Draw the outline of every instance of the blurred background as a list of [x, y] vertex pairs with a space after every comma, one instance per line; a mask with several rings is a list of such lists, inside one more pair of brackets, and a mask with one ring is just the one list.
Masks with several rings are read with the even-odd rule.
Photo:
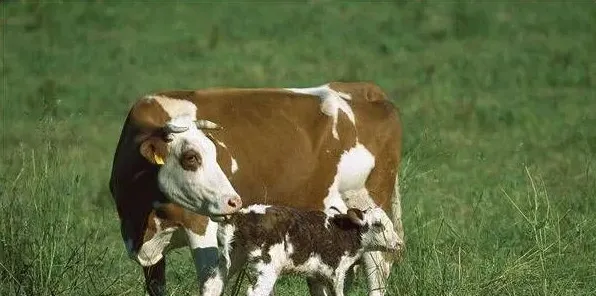
[[[141, 268], [129, 259], [120, 237], [119, 222], [107, 187], [115, 145], [130, 105], [141, 95], [164, 89], [216, 87], [308, 87], [332, 81], [371, 81], [381, 85], [401, 111], [404, 133], [404, 155], [400, 173], [407, 245], [406, 259], [392, 271], [389, 295], [593, 295], [596, 291], [596, 156], [596, 3], [587, 1], [400, 1], [381, 3], [346, 3], [338, 1], [309, 1], [286, 3], [167, 3], [159, 1], [88, 1], [84, 3], [48, 1], [3, 1], [0, 5], [1, 62], [0, 245], [0, 295], [139, 295], [144, 290]], [[194, 269], [187, 249], [175, 251], [167, 267], [169, 294], [188, 295], [195, 293]], [[277, 295], [304, 295], [306, 286], [303, 280], [287, 276], [277, 285]], [[365, 285], [360, 278], [349, 295], [365, 295]]]

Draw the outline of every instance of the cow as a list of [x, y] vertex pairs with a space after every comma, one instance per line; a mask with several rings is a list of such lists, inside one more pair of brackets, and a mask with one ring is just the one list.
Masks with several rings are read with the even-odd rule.
[[321, 279], [336, 296], [344, 296], [344, 282], [349, 269], [362, 255], [365, 251], [397, 251], [401, 246], [402, 242], [394, 229], [392, 221], [381, 208], [373, 208], [362, 211], [355, 208], [348, 209], [346, 214], [338, 214], [331, 216], [320, 210], [299, 210], [295, 208], [256, 204], [243, 209], [220, 223], [217, 234], [220, 253], [219, 268], [206, 281], [202, 296], [221, 296], [224, 290], [226, 281], [241, 268], [245, 266], [249, 273], [256, 278], [255, 283], [248, 286], [247, 296], [269, 296], [272, 292], [277, 278], [283, 274], [292, 273]]
[[[151, 295], [163, 295], [165, 291], [165, 254], [172, 249], [189, 246], [195, 266], [200, 287], [217, 263], [217, 221], [245, 206], [259, 203], [329, 211], [333, 207], [345, 213], [349, 206], [362, 209], [379, 206], [390, 213], [397, 233], [403, 238], [398, 173], [401, 158], [402, 130], [398, 110], [379, 86], [368, 82], [330, 82], [319, 86], [304, 88], [211, 88], [195, 90], [165, 90], [141, 96], [132, 105], [125, 120], [114, 155], [110, 184], [110, 190], [116, 205], [121, 224], [121, 234], [129, 256], [143, 267], [146, 291]], [[384, 295], [384, 285], [391, 266], [400, 256], [392, 253], [368, 252], [362, 259], [370, 296]], [[326, 286], [315, 280], [308, 280], [310, 295], [329, 295]]]

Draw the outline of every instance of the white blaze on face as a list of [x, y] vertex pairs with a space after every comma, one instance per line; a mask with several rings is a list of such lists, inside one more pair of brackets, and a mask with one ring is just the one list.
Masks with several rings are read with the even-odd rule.
[[[230, 200], [239, 201], [238, 195], [217, 162], [215, 144], [195, 125], [196, 115], [196, 106], [187, 101], [159, 97], [158, 101], [172, 118], [169, 123], [178, 127], [188, 128], [183, 132], [169, 134], [168, 153], [165, 158], [165, 162], [160, 168], [158, 175], [159, 186], [163, 193], [172, 201], [196, 213], [207, 215], [217, 215], [228, 214], [238, 210], [238, 206], [230, 206]], [[182, 165], [184, 161], [190, 154], [196, 155], [197, 165], [191, 169]], [[188, 110], [194, 110], [190, 115]]]
[[[197, 129], [193, 122], [188, 122], [189, 128], [186, 132], [172, 134], [173, 139], [169, 144], [169, 152], [165, 159], [165, 163], [160, 169], [158, 177], [160, 188], [171, 200], [195, 212], [202, 214], [228, 214], [227, 207], [228, 200], [238, 195], [217, 162], [215, 145], [205, 136], [203, 132]], [[183, 157], [190, 151], [198, 153], [200, 163], [196, 169], [192, 170], [182, 166]]]
[[284, 88], [287, 90], [292, 92], [317, 96], [321, 99], [321, 111], [325, 114], [332, 117], [333, 121], [333, 126], [332, 133], [334, 138], [339, 139], [337, 130], [338, 114], [339, 110], [345, 113], [351, 122], [355, 125], [355, 116], [350, 106], [347, 102], [347, 100], [351, 100], [351, 95], [331, 89], [328, 84], [309, 88]]

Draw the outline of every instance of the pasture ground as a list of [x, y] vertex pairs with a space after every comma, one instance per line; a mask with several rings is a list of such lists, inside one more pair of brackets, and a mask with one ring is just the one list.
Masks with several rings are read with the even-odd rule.
[[[382, 85], [402, 112], [404, 132], [404, 151], [401, 178], [407, 247], [405, 262], [393, 269], [389, 289], [391, 295], [595, 295], [596, 289], [596, 7], [594, 1], [521, 1], [464, 2], [446, 1], [398, 1], [394, 3], [365, 4], [316, 1], [291, 4], [161, 4], [156, 1], [96, 1], [85, 4], [20, 1], [5, 1], [0, 4], [1, 63], [0, 254], [0, 295], [140, 295], [143, 279], [139, 267], [128, 258], [120, 238], [119, 223], [107, 186], [114, 149], [129, 106], [141, 94], [167, 88], [198, 88], [216, 86], [260, 87], [265, 86], [306, 87], [334, 80], [370, 80]], [[188, 250], [174, 251], [168, 264], [169, 294], [188, 295], [195, 289], [194, 274]], [[305, 282], [288, 276], [277, 285], [277, 295], [304, 295]], [[360, 279], [348, 295], [364, 295], [364, 284]]]

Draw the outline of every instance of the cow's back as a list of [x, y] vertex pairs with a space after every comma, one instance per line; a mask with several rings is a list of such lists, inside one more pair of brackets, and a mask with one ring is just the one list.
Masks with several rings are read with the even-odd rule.
[[[195, 91], [191, 93], [164, 93], [192, 101], [197, 107], [197, 118], [203, 118], [220, 124], [224, 130], [210, 133], [218, 145], [219, 161], [246, 205], [257, 203], [277, 204], [302, 208], [323, 209], [322, 197], [326, 196], [336, 177], [341, 156], [358, 144], [363, 145], [377, 160], [373, 172], [381, 169], [382, 180], [373, 179], [368, 186], [378, 204], [388, 208], [401, 152], [401, 131], [397, 110], [378, 86], [365, 82], [351, 83], [334, 82], [329, 84], [330, 89], [351, 95], [350, 99], [345, 101], [355, 116], [355, 122], [351, 121], [347, 113], [339, 109], [336, 122], [324, 111], [325, 106], [320, 97], [278, 89], [210, 89]], [[337, 128], [337, 138], [333, 134], [333, 128]]]

